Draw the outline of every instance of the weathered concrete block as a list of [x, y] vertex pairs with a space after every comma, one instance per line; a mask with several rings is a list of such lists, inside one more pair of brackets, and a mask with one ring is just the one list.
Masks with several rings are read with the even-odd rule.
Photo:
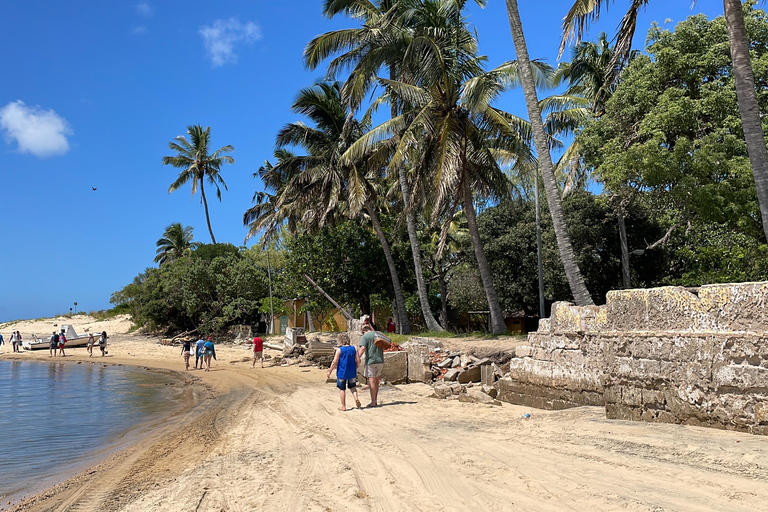
[[394, 384], [404, 383], [407, 381], [408, 373], [408, 354], [403, 351], [396, 352], [384, 352], [384, 365], [382, 371], [382, 379], [386, 380], [386, 382]]
[[445, 381], [451, 382], [456, 380], [460, 372], [460, 370], [453, 368], [454, 369], [450, 369], [444, 374], [443, 379]]
[[452, 394], [452, 391], [449, 385], [443, 384], [439, 384], [434, 387], [434, 393], [436, 397], [442, 399], [446, 398]]
[[472, 403], [476, 403], [501, 406], [502, 405], [500, 401], [494, 399], [481, 391], [475, 389], [471, 389], [464, 393], [460, 394], [458, 400], [461, 402]]
[[521, 358], [525, 357], [529, 357], [533, 355], [534, 350], [532, 346], [528, 345], [521, 345], [514, 348], [515, 353], [515, 357]]
[[480, 381], [483, 386], [493, 386], [496, 380], [495, 369], [492, 364], [484, 364], [480, 366], [481, 372], [481, 377]]
[[431, 366], [429, 357], [430, 351], [430, 347], [425, 344], [417, 343], [407, 343], [402, 346], [408, 355], [407, 368], [408, 373], [407, 377], [409, 382], [417, 382], [432, 383], [432, 378]]
[[475, 366], [467, 369], [459, 373], [457, 378], [458, 382], [464, 384], [472, 382], [480, 382], [481, 378], [481, 366]]
[[460, 384], [456, 382], [454, 382], [450, 384], [449, 385], [453, 395], [458, 395], [465, 391], [465, 388]]

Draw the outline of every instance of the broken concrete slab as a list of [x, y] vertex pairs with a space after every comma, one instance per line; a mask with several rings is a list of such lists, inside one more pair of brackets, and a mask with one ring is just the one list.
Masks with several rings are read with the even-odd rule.
[[447, 398], [453, 394], [450, 386], [443, 384], [439, 384], [434, 387], [434, 397], [442, 399]]
[[458, 399], [460, 402], [471, 403], [476, 403], [499, 406], [503, 404], [499, 401], [494, 399], [488, 395], [479, 390], [475, 389], [467, 390], [467, 392], [459, 395]]
[[457, 379], [461, 384], [472, 382], [481, 382], [481, 366], [475, 366], [467, 369], [459, 373]]
[[384, 365], [382, 371], [382, 379], [389, 383], [393, 384], [406, 383], [408, 376], [408, 354], [404, 351], [400, 351], [396, 352], [384, 352]]
[[450, 369], [444, 374], [443, 379], [445, 381], [455, 381], [458, 377], [460, 373], [460, 370], [453, 368], [455, 369]]

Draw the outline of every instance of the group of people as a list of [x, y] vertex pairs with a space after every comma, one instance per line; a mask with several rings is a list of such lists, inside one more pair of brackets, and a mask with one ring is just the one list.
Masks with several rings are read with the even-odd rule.
[[[22, 338], [21, 333], [17, 330], [13, 330], [10, 340], [12, 347], [12, 351], [15, 353], [20, 352]], [[5, 343], [3, 336], [0, 333], [0, 346]]]
[[369, 319], [364, 318], [362, 329], [362, 338], [358, 347], [351, 346], [349, 336], [345, 334], [340, 337], [340, 347], [336, 348], [333, 360], [326, 377], [330, 378], [332, 371], [336, 368], [337, 378], [336, 384], [340, 393], [341, 411], [346, 411], [346, 389], [352, 393], [357, 407], [362, 408], [357, 392], [357, 381], [358, 369], [365, 355], [365, 363], [363, 375], [367, 379], [371, 398], [371, 403], [366, 407], [379, 407], [378, 395], [384, 362], [383, 349], [375, 344], [376, 336], [374, 328]]
[[[65, 351], [66, 342], [68, 341], [64, 332], [58, 333], [54, 331], [50, 337], [49, 352], [49, 357], [54, 357], [58, 354], [62, 357], [66, 356]], [[98, 342], [102, 357], [107, 354], [107, 335], [106, 331], [102, 331]], [[93, 348], [95, 344], [95, 339], [93, 333], [89, 333], [87, 344], [87, 350], [89, 354], [89, 358], [93, 356]]]
[[[198, 369], [198, 363], [199, 365], [199, 369], [203, 369], [206, 371], [210, 371], [211, 359], [216, 360], [215, 346], [212, 340], [212, 337], [208, 337], [207, 340], [200, 338], [195, 344], [195, 352], [196, 356], [195, 365], [195, 369]], [[190, 340], [184, 340], [181, 353], [185, 362], [185, 369], [189, 371], [189, 362], [191, 355], [192, 344]]]

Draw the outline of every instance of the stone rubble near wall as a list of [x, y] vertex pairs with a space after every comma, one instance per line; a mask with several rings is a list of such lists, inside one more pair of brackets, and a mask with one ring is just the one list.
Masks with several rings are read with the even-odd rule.
[[613, 291], [608, 293], [606, 306], [577, 307], [567, 303], [554, 303], [550, 319], [541, 321], [537, 332], [528, 334], [529, 346], [518, 348], [507, 375], [496, 384], [499, 400], [548, 409], [558, 409], [583, 405], [605, 405], [607, 418], [680, 423], [729, 429], [768, 435], [768, 317], [765, 312], [768, 295], [768, 282], [702, 286], [697, 294], [680, 287]]

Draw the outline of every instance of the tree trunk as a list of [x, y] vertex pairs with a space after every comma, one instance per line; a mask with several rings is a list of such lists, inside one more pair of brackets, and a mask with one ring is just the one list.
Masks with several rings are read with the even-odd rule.
[[442, 325], [448, 327], [447, 306], [447, 285], [445, 277], [446, 277], [446, 271], [440, 266], [438, 274], [438, 280], [439, 288], [441, 296], [441, 307], [440, 320]]
[[489, 307], [492, 333], [497, 334], [506, 333], [507, 329], [504, 319], [493, 284], [491, 270], [484, 252], [476, 220], [476, 213], [474, 207], [469, 177], [465, 167], [463, 171], [462, 183], [464, 208], [470, 235], [478, 267]]
[[391, 251], [390, 246], [387, 241], [375, 210], [369, 199], [366, 197], [365, 206], [369, 215], [382, 247], [389, 270], [392, 281], [395, 298], [395, 302], [397, 309], [392, 312], [397, 320], [398, 330], [402, 327], [401, 334], [410, 334], [411, 331], [405, 307], [405, 302], [400, 283], [399, 277]]
[[754, 78], [750, 60], [749, 47], [744, 20], [741, 0], [724, 0], [724, 9], [729, 38], [735, 84], [740, 114], [750, 162], [752, 169], [761, 216], [764, 234], [768, 241], [768, 152], [761, 122], [761, 116], [756, 94]]
[[213, 244], [217, 244], [212, 230], [210, 221], [207, 201], [204, 190], [204, 175], [200, 179], [200, 189], [206, 217], [207, 225], [211, 239]]
[[406, 218], [407, 229], [413, 258], [417, 284], [417, 289], [421, 307], [425, 322], [428, 331], [441, 332], [446, 331], [436, 320], [433, 315], [428, 300], [428, 295], [426, 285], [424, 278], [420, 250], [420, 245], [417, 234], [415, 213], [410, 207], [410, 192], [406, 174], [405, 167], [401, 165], [398, 171]]
[[511, 30], [520, 70], [522, 86], [533, 131], [535, 145], [545, 187], [546, 196], [551, 216], [561, 258], [572, 295], [576, 304], [580, 306], [589, 305], [594, 305], [577, 263], [570, 238], [566, 228], [560, 195], [554, 174], [554, 169], [549, 151], [534, 81], [517, 4], [517, 0], [506, 0]]
[[619, 232], [621, 249], [621, 261], [622, 271], [623, 289], [629, 289], [632, 287], [631, 282], [628, 245], [625, 222], [625, 214], [623, 210], [619, 212], [618, 217]]
[[536, 230], [537, 256], [537, 269], [538, 281], [539, 303], [539, 318], [541, 319], [545, 318], [544, 286], [543, 275], [542, 248], [541, 217], [539, 183], [539, 178], [538, 165], [535, 169], [534, 191], [535, 197], [535, 208]]

